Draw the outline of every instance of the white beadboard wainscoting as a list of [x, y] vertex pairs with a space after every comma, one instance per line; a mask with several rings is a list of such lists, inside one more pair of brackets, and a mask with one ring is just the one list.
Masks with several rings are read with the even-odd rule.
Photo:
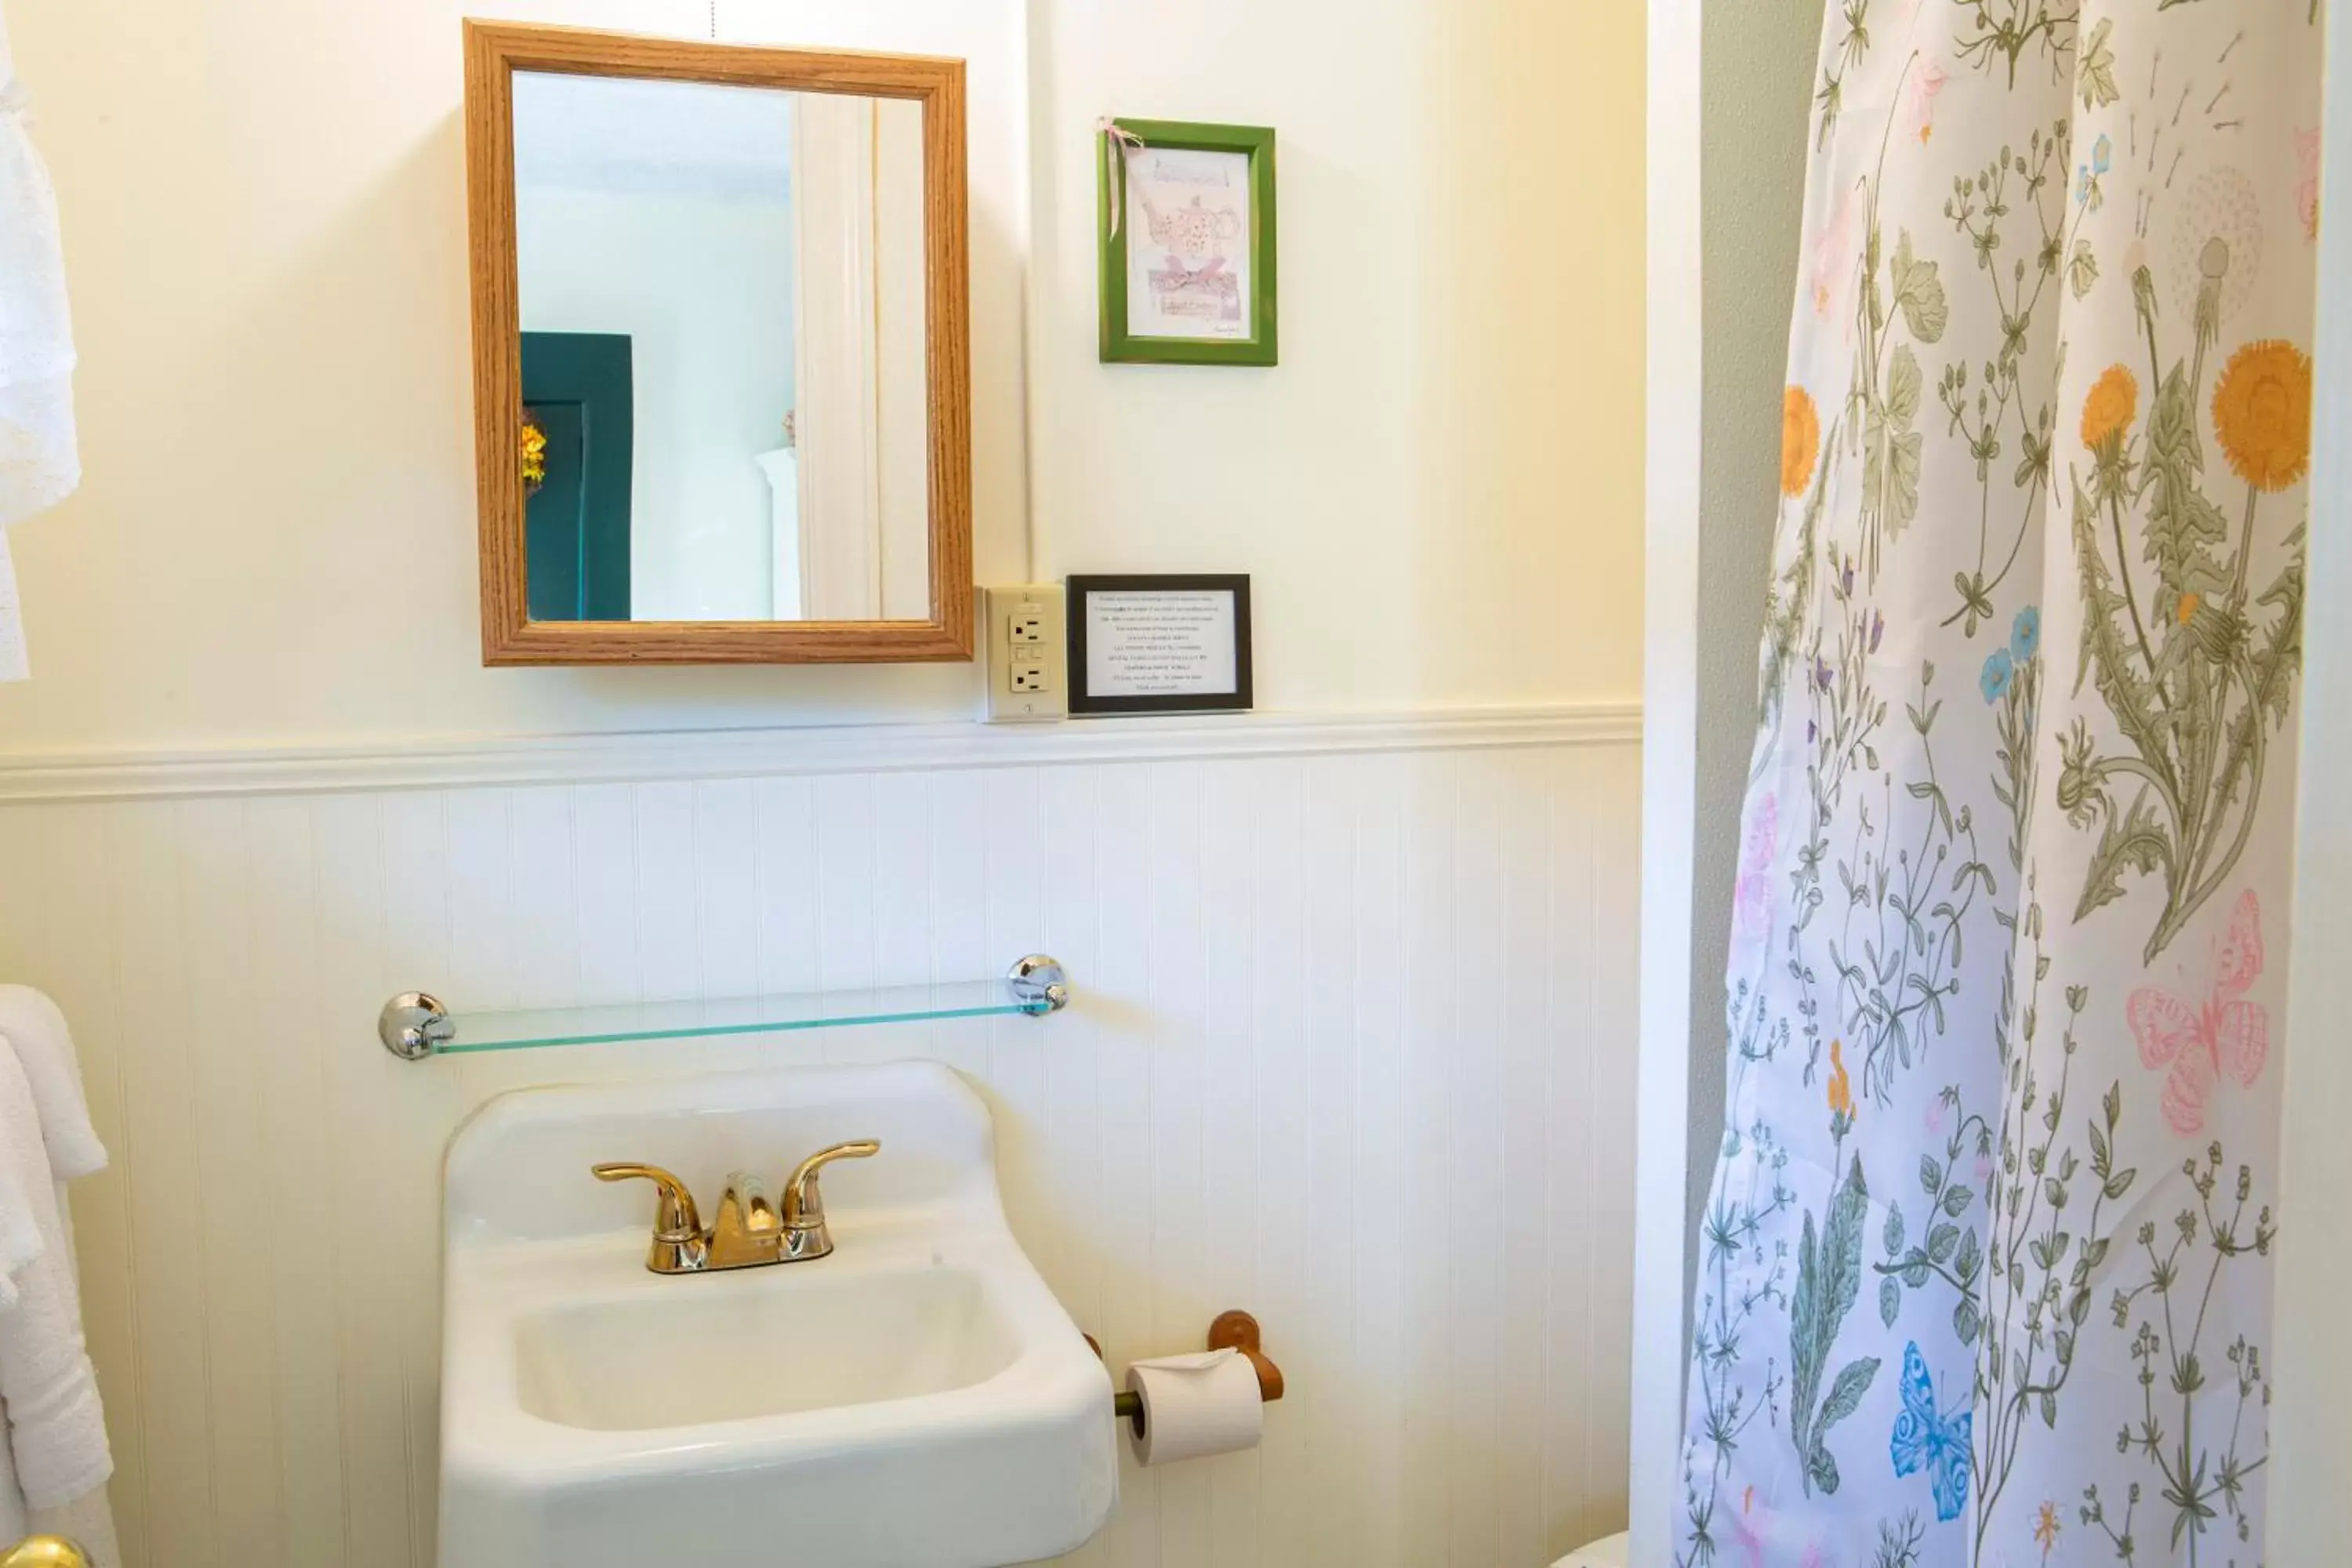
[[[1160, 1568], [1532, 1564], [1623, 1524], [1629, 1393], [1639, 744], [1630, 711], [1547, 710], [1422, 719], [1070, 725], [1051, 732], [519, 742], [404, 753], [0, 762], [0, 976], [52, 991], [72, 1018], [111, 1170], [74, 1191], [89, 1322], [119, 1463], [114, 1495], [132, 1568], [430, 1568], [436, 1480], [438, 1159], [452, 1128], [488, 1096], [516, 1086], [780, 1062], [936, 1056], [974, 1079], [996, 1112], [1007, 1205], [1024, 1246], [1112, 1362], [1191, 1347], [1218, 1309], [1254, 1310], [1289, 1382], [1259, 1451], [1150, 1472], [1125, 1464], [1114, 1522], [1072, 1563]], [[376, 1009], [394, 990], [432, 988], [462, 1010], [979, 977], [1034, 949], [1069, 964], [1078, 996], [1068, 1014], [401, 1063], [374, 1040]]]

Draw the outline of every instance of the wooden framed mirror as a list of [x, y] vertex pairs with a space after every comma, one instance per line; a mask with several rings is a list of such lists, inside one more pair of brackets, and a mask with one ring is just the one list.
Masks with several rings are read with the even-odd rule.
[[970, 658], [973, 647], [964, 64], [947, 58], [745, 47], [468, 19], [464, 31], [483, 649], [485, 664], [879, 662]]

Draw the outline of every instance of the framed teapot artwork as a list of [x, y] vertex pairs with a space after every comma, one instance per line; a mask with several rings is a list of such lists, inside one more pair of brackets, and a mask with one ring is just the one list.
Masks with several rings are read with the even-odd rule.
[[1100, 354], [1101, 362], [1268, 366], [1277, 364], [1275, 132], [1265, 128], [1117, 118], [1099, 126]]

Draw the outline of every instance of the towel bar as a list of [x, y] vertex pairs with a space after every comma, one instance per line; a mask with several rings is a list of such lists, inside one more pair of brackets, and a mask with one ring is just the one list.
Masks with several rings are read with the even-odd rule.
[[760, 1034], [814, 1028], [999, 1016], [1041, 1016], [1066, 1006], [1072, 991], [1066, 970], [1052, 956], [1032, 953], [1013, 963], [1002, 980], [584, 1006], [569, 1008], [453, 1015], [429, 992], [405, 992], [393, 997], [379, 1014], [378, 1036], [387, 1051], [404, 1059], [531, 1047]]

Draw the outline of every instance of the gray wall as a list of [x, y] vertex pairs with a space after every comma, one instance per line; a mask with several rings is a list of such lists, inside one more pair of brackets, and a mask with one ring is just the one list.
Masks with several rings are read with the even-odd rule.
[[1685, 1296], [1695, 1276], [1699, 1225], [1721, 1137], [1727, 1046], [1722, 984], [1739, 847], [1739, 818], [1756, 721], [1756, 668], [1778, 493], [1781, 399], [1801, 236], [1810, 109], [1822, 23], [1821, 0], [1708, 0], [1704, 12], [1702, 133], [1704, 339], [1698, 730], [1689, 1099], [1690, 1225], [1686, 1232]]

